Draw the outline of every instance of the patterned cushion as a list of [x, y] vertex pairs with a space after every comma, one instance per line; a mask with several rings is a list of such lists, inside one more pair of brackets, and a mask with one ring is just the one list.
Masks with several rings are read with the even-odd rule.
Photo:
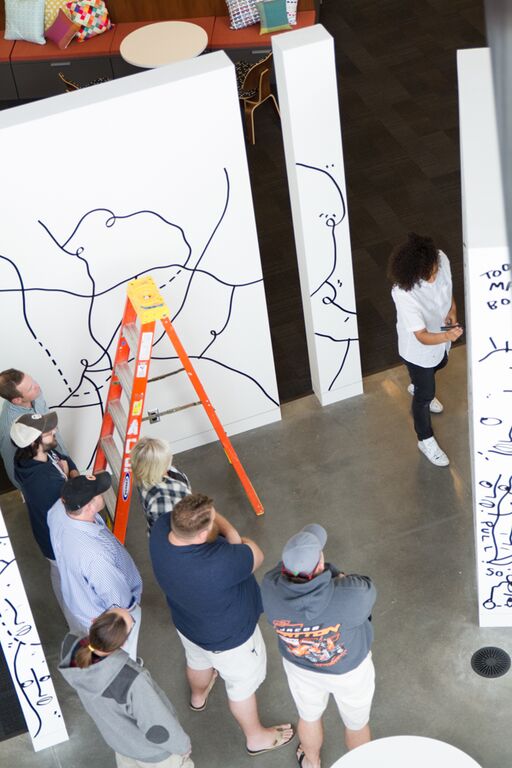
[[4, 36], [6, 40], [24, 40], [35, 43], [42, 44], [46, 43], [44, 36], [44, 0], [5, 0], [5, 5], [6, 27]]
[[249, 91], [244, 91], [242, 90], [245, 78], [248, 72], [255, 64], [245, 60], [241, 60], [235, 63], [235, 69], [238, 93], [239, 99], [248, 99], [254, 97], [258, 93], [256, 89]]
[[65, 14], [62, 10], [59, 9], [57, 17], [52, 25], [46, 30], [45, 34], [46, 38], [52, 41], [61, 49], [65, 49], [81, 29], [81, 27], [73, 23]]
[[256, 0], [226, 0], [226, 2], [230, 18], [230, 25], [232, 29], [241, 29], [250, 26], [259, 22], [260, 20], [256, 5]]
[[53, 23], [56, 19], [59, 11], [64, 5], [64, 0], [45, 0], [45, 4], [44, 27], [46, 31]]
[[256, 3], [261, 23], [260, 34], [266, 34], [291, 29], [288, 19], [286, 7], [286, 0], [265, 0]]
[[112, 26], [104, 0], [73, 0], [70, 2], [66, 2], [65, 6], [68, 15], [75, 24], [81, 26], [81, 30], [77, 35], [78, 42], [82, 42], [92, 36], [101, 34], [112, 28]]
[[298, 0], [286, 0], [286, 7], [288, 19], [290, 25], [297, 25], [297, 12]]

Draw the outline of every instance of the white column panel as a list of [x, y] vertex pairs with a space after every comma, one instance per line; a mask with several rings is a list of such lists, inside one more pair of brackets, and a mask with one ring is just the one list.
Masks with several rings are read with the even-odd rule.
[[481, 626], [512, 626], [512, 302], [510, 256], [507, 244], [490, 55], [487, 48], [458, 51], [458, 64], [465, 278], [470, 427], [476, 557], [477, 561], [479, 620]]
[[2, 513], [0, 509], [0, 643], [10, 671], [35, 752], [68, 740], [68, 736], [44, 653], [28, 600]]
[[362, 393], [362, 381], [345, 180], [333, 39], [320, 24], [309, 28], [274, 36], [272, 40], [281, 114], [287, 168], [313, 390], [323, 406], [327, 404]]

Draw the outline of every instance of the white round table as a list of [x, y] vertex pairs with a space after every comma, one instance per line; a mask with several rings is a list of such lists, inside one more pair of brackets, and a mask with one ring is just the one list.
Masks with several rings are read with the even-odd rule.
[[132, 32], [125, 37], [120, 46], [120, 52], [123, 59], [130, 64], [143, 68], [156, 68], [174, 62], [195, 57], [204, 51], [208, 43], [208, 36], [205, 30], [197, 24], [181, 21], [164, 21], [144, 26]]
[[429, 738], [414, 736], [395, 736], [376, 740], [350, 751], [333, 764], [330, 768], [445, 768], [482, 768], [479, 764], [459, 749], [444, 742]]

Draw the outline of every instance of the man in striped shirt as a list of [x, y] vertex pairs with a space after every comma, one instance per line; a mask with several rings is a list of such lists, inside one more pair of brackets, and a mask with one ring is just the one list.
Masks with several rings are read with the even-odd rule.
[[107, 471], [95, 475], [81, 475], [67, 481], [63, 486], [61, 499], [52, 506], [48, 513], [48, 522], [53, 550], [61, 578], [62, 592], [71, 631], [79, 637], [87, 635], [91, 623], [97, 616], [115, 606], [129, 610], [134, 620], [134, 626], [124, 647], [127, 652], [135, 661], [141, 614], [140, 601], [142, 590], [142, 580], [133, 560], [124, 547], [110, 531], [99, 514], [105, 505], [102, 494], [111, 486], [111, 476]]

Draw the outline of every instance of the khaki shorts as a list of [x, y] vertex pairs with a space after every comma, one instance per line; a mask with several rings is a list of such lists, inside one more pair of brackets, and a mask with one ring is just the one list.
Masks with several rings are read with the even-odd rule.
[[351, 730], [360, 730], [368, 723], [375, 686], [375, 673], [371, 651], [356, 669], [341, 675], [322, 673], [300, 667], [283, 658], [283, 664], [292, 696], [294, 700], [301, 719], [311, 722], [319, 720], [327, 706], [330, 693], [334, 697], [341, 717], [345, 726]]
[[233, 701], [243, 701], [251, 696], [258, 688], [266, 677], [266, 648], [259, 628], [257, 625], [254, 633], [246, 642], [235, 648], [224, 651], [210, 651], [202, 648], [186, 638], [178, 631], [179, 636], [185, 650], [187, 666], [194, 670], [216, 669], [225, 683], [228, 698]]

